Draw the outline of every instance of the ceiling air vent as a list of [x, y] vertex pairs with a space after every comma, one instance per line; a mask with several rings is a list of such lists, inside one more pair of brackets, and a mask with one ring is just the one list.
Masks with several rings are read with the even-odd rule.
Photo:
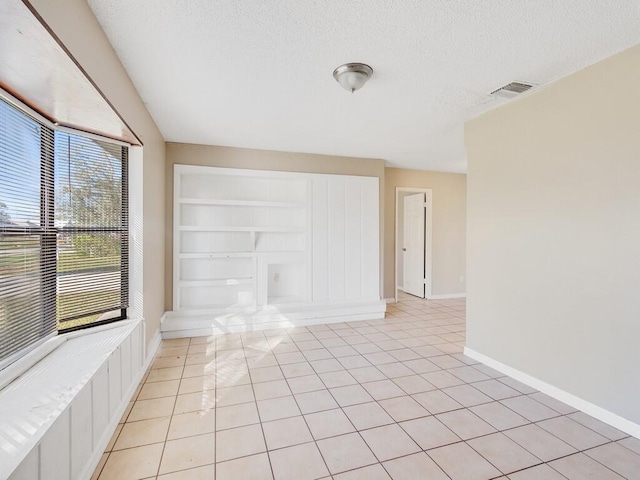
[[532, 88], [534, 85], [518, 82], [512, 82], [499, 88], [490, 93], [493, 95], [507, 98], [511, 98], [524, 92]]

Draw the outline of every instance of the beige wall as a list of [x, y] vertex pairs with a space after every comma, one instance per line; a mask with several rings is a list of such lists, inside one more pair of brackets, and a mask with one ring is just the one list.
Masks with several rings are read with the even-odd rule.
[[143, 142], [143, 231], [144, 239], [143, 288], [144, 316], [147, 323], [147, 342], [159, 331], [160, 319], [164, 311], [164, 234], [165, 220], [164, 181], [165, 145], [163, 137], [148, 112], [97, 21], [84, 0], [33, 0], [29, 2], [109, 101]]
[[[391, 168], [385, 168], [385, 192], [384, 215], [386, 227], [384, 233], [384, 298], [395, 298], [395, 276], [396, 256], [395, 233], [396, 187], [407, 187], [431, 189], [433, 197], [432, 254], [433, 295], [465, 293], [466, 257], [466, 175], [460, 174], [421, 171]], [[463, 281], [459, 281], [462, 275]]]
[[468, 123], [465, 132], [468, 161], [468, 316], [467, 347], [550, 384], [640, 425], [640, 348], [640, 160], [640, 96], [637, 89], [640, 76], [640, 45], [592, 66]]
[[[380, 201], [382, 206], [384, 199], [384, 164], [382, 160], [297, 153], [257, 150], [215, 146], [167, 143], [166, 148], [166, 205], [167, 219], [165, 227], [165, 262], [166, 266], [165, 289], [165, 310], [172, 310], [172, 300], [173, 276], [172, 272], [173, 228], [173, 165], [178, 164], [250, 169], [272, 170], [311, 173], [337, 174], [379, 177], [380, 184]], [[384, 220], [381, 215], [380, 224], [381, 232], [384, 227]]]

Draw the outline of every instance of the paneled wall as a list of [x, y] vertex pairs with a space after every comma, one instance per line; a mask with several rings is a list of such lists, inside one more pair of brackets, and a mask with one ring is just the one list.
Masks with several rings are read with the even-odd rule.
[[75, 334], [50, 354], [3, 390], [0, 399], [0, 477], [15, 480], [74, 480], [90, 478], [144, 372], [145, 356], [145, 329], [142, 321], [130, 321], [124, 325], [97, 331], [85, 331]]
[[314, 175], [312, 185], [313, 198], [312, 245], [313, 302], [329, 302], [374, 301], [379, 300], [379, 273], [377, 261], [379, 253], [378, 230], [378, 178], [331, 175]]

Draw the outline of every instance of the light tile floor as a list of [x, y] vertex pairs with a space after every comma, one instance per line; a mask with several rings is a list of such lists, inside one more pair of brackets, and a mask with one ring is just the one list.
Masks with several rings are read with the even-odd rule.
[[161, 480], [198, 479], [287, 480], [324, 479], [345, 480], [412, 479], [457, 480], [498, 478], [516, 480], [640, 479], [640, 441], [462, 355], [465, 338], [465, 300], [424, 301], [404, 294], [400, 303], [388, 306], [387, 319], [165, 341], [108, 447], [93, 478], [102, 480], [151, 478]]

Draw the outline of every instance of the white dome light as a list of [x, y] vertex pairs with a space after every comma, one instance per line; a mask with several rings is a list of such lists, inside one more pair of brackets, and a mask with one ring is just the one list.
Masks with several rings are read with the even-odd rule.
[[368, 65], [360, 63], [348, 63], [338, 67], [334, 70], [333, 75], [336, 80], [341, 86], [352, 93], [362, 87], [373, 74], [373, 69]]

